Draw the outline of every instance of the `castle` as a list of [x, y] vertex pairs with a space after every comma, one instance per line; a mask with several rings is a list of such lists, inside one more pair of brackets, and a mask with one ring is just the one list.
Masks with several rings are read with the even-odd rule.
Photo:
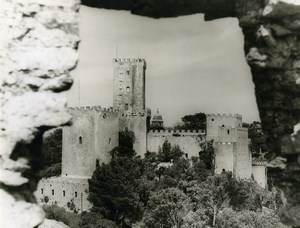
[[244, 179], [254, 178], [262, 188], [266, 188], [266, 164], [261, 161], [253, 161], [249, 148], [248, 129], [242, 127], [242, 116], [237, 114], [233, 115], [208, 114], [206, 117], [207, 121], [207, 130], [163, 130], [163, 120], [158, 111], [152, 118], [152, 125], [159, 130], [150, 130], [151, 110], [146, 108], [145, 87], [146, 60], [142, 59], [113, 59], [113, 108], [104, 109], [100, 106], [68, 108], [73, 118], [73, 124], [63, 128], [62, 170], [61, 176], [42, 179], [39, 184], [36, 193], [36, 197], [39, 203], [56, 204], [70, 211], [82, 212], [89, 210], [92, 206], [87, 199], [89, 189], [88, 180], [92, 175], [96, 167], [96, 159], [101, 163], [108, 163], [110, 159], [109, 151], [118, 146], [119, 132], [126, 129], [135, 133], [134, 149], [142, 158], [147, 151], [156, 152], [167, 139], [172, 145], [178, 145], [183, 151], [187, 159], [193, 156], [198, 156], [202, 149], [199, 144], [212, 139], [215, 152], [215, 174], [225, 171], [231, 171], [234, 177]]

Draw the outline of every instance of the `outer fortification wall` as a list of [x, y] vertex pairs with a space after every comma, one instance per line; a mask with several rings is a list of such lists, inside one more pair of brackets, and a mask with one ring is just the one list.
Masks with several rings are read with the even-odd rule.
[[64, 208], [68, 211], [76, 212], [80, 213], [84, 211], [89, 211], [92, 205], [87, 199], [89, 190], [88, 183], [87, 179], [81, 179], [77, 178], [75, 179], [71, 178], [55, 177], [50, 178], [45, 178], [40, 181], [38, 185], [37, 189], [35, 193], [36, 198], [39, 204], [56, 205]]
[[94, 107], [69, 108], [69, 112], [72, 116], [73, 120], [72, 126], [67, 126], [63, 128], [63, 141], [62, 164], [62, 176], [75, 177], [90, 177], [93, 173], [95, 169], [96, 159], [99, 159], [100, 163], [106, 163], [110, 161], [110, 155], [109, 153], [114, 147], [118, 146], [118, 136], [119, 126], [118, 113], [113, 111], [112, 109], [105, 109], [98, 106], [92, 106]]
[[199, 156], [199, 152], [202, 150], [200, 146], [200, 144], [204, 139], [205, 141], [205, 132], [200, 130], [190, 130], [186, 131], [178, 130], [150, 130], [147, 135], [147, 151], [154, 152], [158, 152], [160, 146], [161, 148], [163, 144], [167, 139], [171, 144], [173, 146], [178, 145], [183, 151], [185, 154], [185, 156], [189, 158], [193, 156]]
[[253, 160], [252, 165], [252, 174], [255, 181], [263, 188], [267, 188], [267, 170], [266, 166], [267, 162], [265, 161], [263, 161]]

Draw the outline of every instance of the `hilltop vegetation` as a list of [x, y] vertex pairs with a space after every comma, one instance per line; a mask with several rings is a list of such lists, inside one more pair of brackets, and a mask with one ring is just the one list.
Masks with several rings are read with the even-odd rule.
[[[275, 210], [282, 205], [279, 195], [276, 190], [268, 191], [261, 188], [252, 180], [244, 181], [234, 179], [229, 171], [215, 176], [213, 170], [214, 165], [212, 141], [203, 146], [204, 151], [202, 157], [193, 157], [191, 161], [183, 158], [180, 148], [171, 146], [166, 140], [158, 154], [148, 152], [143, 160], [137, 156], [131, 147], [122, 145], [117, 149], [113, 151], [113, 160], [108, 164], [99, 164], [96, 169], [90, 182], [90, 194], [89, 199], [93, 204], [92, 213], [99, 215], [99, 222], [95, 217], [90, 221], [91, 225], [100, 222], [104, 219], [113, 222], [113, 225], [107, 227], [132, 227], [136, 228], [159, 227], [167, 228], [178, 227], [184, 228], [193, 227], [201, 228], [218, 227], [242, 227], [281, 228], [285, 227], [279, 220]], [[85, 220], [87, 227], [94, 227], [88, 225], [89, 221]]]
[[[64, 222], [72, 228], [82, 227], [87, 228], [110, 228], [123, 227], [141, 228], [154, 227], [171, 228], [175, 227], [185, 228], [194, 227], [199, 228], [220, 227], [241, 227], [282, 228], [286, 227], [280, 222], [276, 210], [282, 206], [281, 198], [275, 188], [268, 191], [261, 188], [252, 180], [243, 181], [234, 179], [229, 171], [218, 175], [214, 175], [214, 151], [211, 140], [201, 144], [202, 150], [199, 157], [193, 157], [189, 160], [182, 157], [183, 153], [178, 146], [173, 146], [166, 140], [157, 153], [147, 152], [144, 158], [138, 157], [133, 149], [134, 135], [131, 131], [120, 132], [119, 139], [119, 146], [111, 151], [112, 159], [109, 164], [100, 164], [96, 161], [96, 169], [89, 182], [90, 190], [89, 200], [93, 205], [91, 212], [85, 212], [79, 215], [75, 215], [55, 206], [45, 206], [47, 217]], [[61, 132], [55, 130], [45, 141], [45, 147], [43, 151], [47, 159], [44, 164], [50, 169], [60, 164], [61, 160]]]

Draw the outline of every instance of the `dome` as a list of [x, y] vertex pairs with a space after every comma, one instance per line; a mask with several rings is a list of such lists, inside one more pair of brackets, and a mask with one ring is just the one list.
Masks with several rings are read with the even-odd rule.
[[152, 121], [155, 122], [163, 122], [162, 116], [159, 112], [158, 109], [157, 111], [154, 115]]

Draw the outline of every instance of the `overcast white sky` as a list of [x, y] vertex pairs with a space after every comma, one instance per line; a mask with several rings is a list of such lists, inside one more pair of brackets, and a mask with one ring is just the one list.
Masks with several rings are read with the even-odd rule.
[[158, 107], [163, 117], [166, 125], [170, 126], [179, 121], [182, 116], [198, 112], [213, 113], [241, 113], [245, 122], [251, 122], [259, 119], [254, 92], [254, 86], [251, 79], [250, 70], [244, 59], [243, 44], [243, 37], [237, 21], [231, 18], [205, 22], [202, 14], [165, 19], [153, 19], [132, 15], [128, 12], [90, 8], [82, 6], [80, 10], [81, 18], [80, 29], [81, 41], [79, 49], [80, 59], [77, 67], [72, 74], [75, 82], [72, 88], [68, 94], [69, 106], [78, 106], [78, 80], [80, 80], [80, 88], [81, 106], [92, 105], [100, 105], [106, 107], [112, 106], [113, 83], [112, 60], [116, 54], [116, 47], [118, 43], [118, 58], [135, 58], [139, 56], [146, 59], [147, 64], [146, 77], [146, 106], [151, 108], [153, 115]]

